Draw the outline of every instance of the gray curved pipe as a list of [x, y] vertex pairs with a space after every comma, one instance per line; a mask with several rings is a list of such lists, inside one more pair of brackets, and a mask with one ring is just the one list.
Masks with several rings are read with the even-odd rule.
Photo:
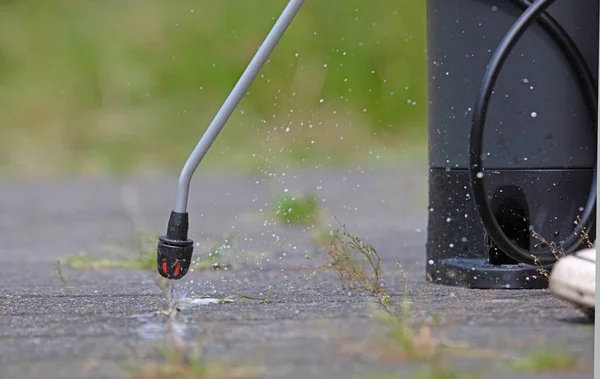
[[187, 212], [188, 197], [192, 177], [199, 164], [204, 157], [233, 112], [283, 35], [300, 9], [305, 0], [291, 0], [286, 7], [259, 49], [216, 115], [186, 162], [179, 177], [176, 195], [174, 211], [178, 213], [183, 213]]

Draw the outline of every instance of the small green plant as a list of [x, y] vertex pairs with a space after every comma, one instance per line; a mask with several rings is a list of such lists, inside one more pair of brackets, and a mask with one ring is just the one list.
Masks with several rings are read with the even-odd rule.
[[315, 223], [317, 219], [319, 208], [317, 197], [311, 194], [310, 195], [300, 196], [283, 195], [276, 198], [274, 202], [274, 210], [277, 217], [281, 222], [290, 225], [310, 225]]
[[365, 354], [372, 355], [377, 359], [396, 362], [421, 362], [436, 367], [445, 363], [446, 359], [451, 356], [456, 357], [467, 357], [471, 358], [480, 357], [485, 358], [494, 357], [498, 359], [498, 355], [481, 349], [474, 350], [464, 343], [450, 341], [447, 337], [447, 331], [433, 332], [436, 321], [426, 321], [415, 323], [412, 318], [410, 304], [405, 300], [399, 313], [393, 311], [387, 307], [374, 313], [373, 318], [380, 325], [384, 327], [385, 332], [367, 343]]
[[391, 297], [389, 294], [383, 293], [379, 296], [379, 300], [381, 304], [385, 307], [389, 307], [389, 306], [391, 303]]
[[272, 302], [267, 298], [258, 298], [245, 295], [240, 295], [239, 298], [247, 301], [252, 303], [265, 304], [269, 304]]
[[377, 375], [372, 375], [365, 378], [367, 379], [477, 379], [482, 376], [472, 372], [466, 372], [440, 365], [435, 365], [429, 367], [418, 369], [407, 374], [395, 375], [391, 374]]
[[221, 364], [209, 362], [202, 354], [196, 353], [191, 353], [184, 348], [170, 346], [159, 350], [162, 357], [161, 362], [149, 364], [144, 366], [129, 370], [131, 379], [244, 379], [255, 378], [251, 370], [246, 368], [234, 368]]
[[447, 337], [447, 330], [434, 335], [433, 328], [440, 325], [439, 315], [428, 320], [424, 320], [418, 323], [413, 322], [413, 309], [406, 279], [402, 273], [404, 280], [400, 309], [393, 309], [389, 305], [391, 298], [388, 294], [382, 294], [378, 298], [383, 307], [373, 313], [373, 319], [387, 331], [369, 344], [368, 350], [370, 354], [376, 353], [379, 358], [397, 361], [420, 361], [436, 367], [443, 364], [446, 355], [466, 355], [472, 357], [478, 354], [471, 352], [467, 345], [449, 341]]
[[[139, 238], [132, 243], [122, 243], [123, 247], [130, 251], [137, 251], [138, 258], [130, 257], [118, 257], [114, 258], [104, 257], [96, 257], [84, 252], [75, 255], [58, 262], [55, 271], [62, 276], [62, 272], [58, 270], [63, 265], [79, 269], [115, 269], [113, 268], [148, 270], [152, 270], [156, 269], [156, 244], [158, 240], [158, 235], [153, 236], [142, 234]], [[224, 241], [213, 246], [209, 254], [202, 255], [198, 254], [196, 259], [191, 264], [190, 268], [195, 271], [225, 269], [231, 268], [231, 264], [226, 261], [226, 252], [231, 249], [231, 245], [233, 240], [233, 236], [227, 236]]]
[[152, 269], [156, 267], [156, 241], [158, 241], [158, 235], [154, 235], [140, 232], [137, 238], [120, 242], [121, 247], [129, 251], [133, 251], [137, 253], [137, 257], [118, 257], [114, 258], [104, 257], [96, 257], [84, 252], [68, 257], [61, 262], [63, 265], [80, 269], [110, 269], [114, 268], [135, 269]]
[[401, 360], [420, 361], [435, 361], [441, 359], [442, 349], [441, 341], [433, 337], [430, 327], [426, 324], [418, 325], [413, 325], [410, 316], [410, 309], [409, 304], [405, 303], [402, 307], [402, 314], [401, 316], [387, 312], [379, 312], [374, 314], [374, 318], [387, 327], [388, 332], [387, 337], [380, 342], [379, 346], [382, 356]]
[[67, 258], [63, 262], [64, 265], [75, 268], [82, 269], [107, 269], [114, 268], [137, 269], [148, 269], [156, 266], [156, 262], [155, 260], [150, 264], [149, 260], [144, 257], [140, 259], [126, 258], [101, 258], [92, 256], [84, 252]]
[[547, 349], [543, 349], [521, 358], [514, 360], [511, 365], [514, 370], [532, 372], [557, 372], [572, 371], [577, 368], [577, 361], [574, 357], [562, 352], [561, 353]]
[[330, 243], [326, 251], [331, 260], [330, 267], [335, 270], [340, 281], [343, 289], [354, 289], [367, 290], [375, 294], [381, 294], [383, 288], [380, 282], [382, 271], [381, 260], [377, 252], [374, 247], [348, 232], [345, 226], [341, 224], [341, 227], [332, 232]]

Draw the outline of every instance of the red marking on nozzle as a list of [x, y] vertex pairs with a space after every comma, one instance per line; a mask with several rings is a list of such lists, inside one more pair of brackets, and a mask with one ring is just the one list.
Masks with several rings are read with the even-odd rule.
[[178, 277], [180, 272], [180, 268], [181, 264], [180, 261], [178, 261], [175, 266], [174, 271], [174, 277]]
[[167, 270], [167, 263], [166, 258], [164, 258], [162, 264], [162, 270], [164, 275], [168, 275]]

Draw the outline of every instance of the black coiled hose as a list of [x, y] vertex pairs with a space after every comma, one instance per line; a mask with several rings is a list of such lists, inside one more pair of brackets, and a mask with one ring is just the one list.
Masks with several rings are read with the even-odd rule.
[[[557, 21], [545, 12], [556, 0], [537, 0], [533, 3], [528, 0], [512, 0], [510, 1], [524, 10], [522, 14], [508, 31], [491, 58], [484, 75], [474, 108], [471, 129], [469, 155], [469, 173], [472, 192], [480, 218], [488, 234], [497, 247], [514, 260], [527, 264], [549, 266], [555, 263], [557, 259], [553, 254], [534, 255], [519, 246], [506, 236], [494, 215], [486, 194], [483, 179], [485, 173], [482, 162], [483, 152], [483, 137], [486, 118], [494, 86], [499, 76], [502, 67], [514, 47], [524, 32], [537, 20], [559, 47], [565, 55], [578, 78], [586, 99], [597, 132], [598, 104], [598, 90], [593, 76], [580, 51], [570, 37]], [[580, 221], [561, 247], [565, 254], [573, 253], [581, 244], [594, 222], [596, 203], [596, 185], [597, 169], [595, 164], [592, 187]]]

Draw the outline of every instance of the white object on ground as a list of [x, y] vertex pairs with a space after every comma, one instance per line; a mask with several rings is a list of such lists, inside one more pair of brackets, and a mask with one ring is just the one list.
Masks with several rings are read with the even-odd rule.
[[233, 303], [234, 301], [230, 299], [205, 298], [194, 299], [188, 298], [184, 298], [179, 301], [179, 305], [183, 308], [194, 306], [198, 306], [218, 304], [229, 303]]
[[596, 248], [582, 250], [561, 259], [554, 265], [549, 278], [549, 288], [556, 296], [588, 310], [595, 310], [595, 284], [596, 262]]

